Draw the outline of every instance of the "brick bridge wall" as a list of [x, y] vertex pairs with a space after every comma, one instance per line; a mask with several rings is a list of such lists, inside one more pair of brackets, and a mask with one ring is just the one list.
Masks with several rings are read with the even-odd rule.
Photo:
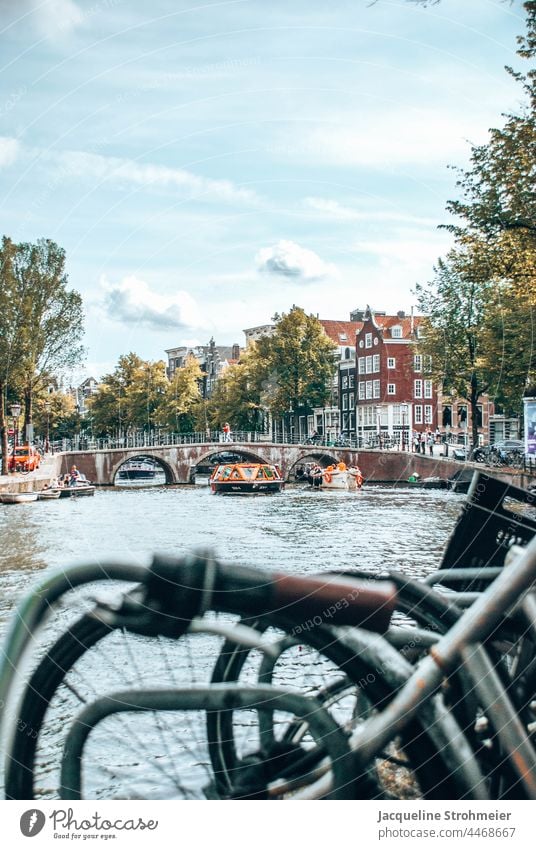
[[73, 463], [92, 481], [101, 486], [112, 485], [116, 474], [121, 465], [128, 460], [141, 456], [154, 457], [165, 470], [167, 483], [187, 484], [192, 482], [192, 475], [198, 465], [208, 463], [215, 454], [230, 450], [239, 454], [246, 460], [276, 464], [281, 467], [284, 476], [287, 480], [297, 465], [306, 461], [316, 460], [322, 465], [342, 461], [349, 465], [358, 463], [366, 480], [377, 482], [394, 482], [407, 479], [413, 471], [422, 477], [437, 476], [447, 479], [462, 468], [461, 464], [452, 461], [404, 452], [386, 451], [358, 451], [335, 448], [316, 448], [312, 446], [290, 446], [267, 443], [232, 443], [228, 444], [200, 444], [181, 446], [129, 449], [110, 449], [94, 452], [67, 452], [62, 457], [62, 473], [67, 471]]

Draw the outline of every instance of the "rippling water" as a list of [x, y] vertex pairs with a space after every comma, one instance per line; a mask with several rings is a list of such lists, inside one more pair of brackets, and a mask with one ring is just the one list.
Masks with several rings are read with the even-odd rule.
[[[16, 599], [42, 572], [76, 562], [116, 559], [145, 564], [155, 550], [178, 555], [198, 547], [211, 548], [222, 558], [256, 566], [300, 572], [359, 567], [375, 570], [395, 568], [417, 577], [437, 567], [444, 544], [462, 504], [462, 496], [443, 491], [422, 491], [369, 487], [357, 493], [318, 492], [295, 486], [275, 496], [233, 497], [213, 496], [207, 487], [190, 488], [136, 487], [98, 491], [93, 498], [71, 499], [0, 507], [0, 617], [3, 630]], [[211, 637], [193, 637], [170, 645], [171, 641], [152, 641], [119, 633], [85, 654], [76, 675], [76, 696], [66, 688], [58, 694], [40, 743], [40, 794], [53, 795], [57, 780], [60, 739], [57, 730], [79, 710], [82, 689], [85, 698], [131, 686], [134, 681], [153, 686], [184, 685], [207, 680], [220, 642]], [[201, 726], [187, 714], [146, 728], [147, 719], [107, 719], [92, 736], [92, 765], [99, 774], [93, 795], [108, 797], [121, 792], [121, 774], [141, 769], [137, 781], [128, 780], [139, 795], [158, 797], [173, 795], [173, 771], [178, 763], [201, 766], [200, 784], [207, 767], [199, 753], [192, 754], [192, 739], [201, 735]], [[281, 664], [278, 683], [303, 689], [325, 680], [326, 672], [317, 656], [308, 658], [301, 652], [296, 662]], [[48, 645], [72, 614], [72, 603], [68, 614], [60, 611], [43, 638]], [[151, 752], [152, 772], [146, 767], [147, 752]], [[164, 790], [163, 770], [170, 787]], [[120, 745], [127, 739], [128, 755]], [[178, 743], [179, 730], [187, 742]]]

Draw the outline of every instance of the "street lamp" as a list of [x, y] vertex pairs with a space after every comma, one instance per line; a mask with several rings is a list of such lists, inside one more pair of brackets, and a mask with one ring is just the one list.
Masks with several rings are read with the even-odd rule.
[[407, 441], [406, 438], [406, 431], [408, 408], [408, 404], [403, 402], [400, 406], [402, 417], [402, 450], [409, 450], [409, 429], [408, 427]]
[[382, 407], [378, 405], [375, 409], [376, 415], [377, 428], [378, 442], [380, 448], [381, 446], [381, 421]]
[[20, 415], [21, 411], [21, 405], [18, 403], [14, 403], [10, 405], [11, 415], [13, 419], [14, 442], [13, 443], [13, 471], [16, 471], [16, 453], [17, 447], [18, 425], [18, 419]]
[[48, 454], [49, 450], [49, 424], [51, 404], [48, 400], [44, 405], [46, 413], [46, 423], [45, 446], [45, 454]]

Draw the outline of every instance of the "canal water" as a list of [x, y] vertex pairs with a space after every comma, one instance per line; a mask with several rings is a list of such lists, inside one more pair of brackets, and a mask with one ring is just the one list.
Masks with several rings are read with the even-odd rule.
[[[0, 626], [4, 633], [15, 602], [47, 571], [89, 561], [119, 560], [146, 565], [154, 551], [180, 555], [198, 548], [210, 548], [222, 559], [264, 568], [302, 572], [361, 567], [377, 571], [392, 567], [418, 578], [437, 567], [443, 547], [463, 503], [463, 497], [449, 492], [370, 487], [356, 493], [323, 492], [292, 485], [276, 496], [213, 496], [205, 485], [185, 488], [128, 486], [97, 491], [95, 496], [0, 507]], [[61, 739], [58, 730], [76, 713], [84, 699], [142, 683], [147, 686], [181, 686], [208, 681], [221, 640], [207, 635], [181, 640], [180, 652], [170, 640], [151, 641], [142, 637], [121, 634], [110, 637], [84, 655], [76, 670], [76, 684], [58, 692], [39, 742], [37, 793], [43, 796], [55, 795]], [[203, 785], [208, 759], [192, 746], [192, 740], [202, 736], [200, 723], [187, 713], [149, 723], [147, 716], [133, 722], [132, 716], [106, 719], [91, 736], [91, 761], [85, 793], [102, 798], [130, 795], [157, 798], [177, 795], [176, 771], [178, 762], [200, 773], [190, 781], [193, 787]], [[325, 662], [301, 652], [298, 663], [282, 664], [277, 684], [313, 689], [326, 681]], [[53, 642], [59, 631], [86, 609], [88, 599], [75, 592], [38, 638], [37, 657]], [[123, 789], [127, 773], [129, 790]], [[128, 742], [128, 756], [121, 748]], [[240, 725], [251, 726], [249, 719]]]

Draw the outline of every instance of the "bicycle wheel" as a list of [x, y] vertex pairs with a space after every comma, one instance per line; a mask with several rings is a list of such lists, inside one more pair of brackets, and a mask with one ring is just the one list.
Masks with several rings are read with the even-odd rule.
[[[13, 737], [7, 747], [6, 790], [7, 799], [79, 798], [69, 783], [62, 791], [61, 762], [71, 745], [69, 735], [74, 725], [86, 725], [85, 715], [106, 701], [116, 706], [94, 729], [84, 751], [83, 776], [84, 798], [260, 798], [259, 774], [266, 782], [277, 776], [283, 760], [287, 766], [290, 758], [294, 777], [301, 776], [300, 787], [314, 780], [313, 766], [329, 755], [337, 786], [327, 798], [353, 798], [353, 761], [348, 750], [347, 735], [318, 701], [306, 700], [315, 717], [306, 739], [289, 747], [285, 731], [297, 720], [292, 711], [292, 698], [305, 699], [301, 694], [291, 693], [277, 705], [278, 729], [269, 746], [263, 745], [262, 714], [273, 712], [275, 703], [270, 699], [271, 687], [262, 701], [244, 703], [245, 686], [223, 696], [217, 688], [207, 688], [211, 668], [223, 639], [213, 633], [220, 619], [208, 616], [205, 632], [185, 635], [178, 640], [144, 637], [108, 627], [90, 612], [71, 625], [42, 657], [27, 681], [13, 725]], [[233, 785], [226, 786], [224, 794], [210, 767], [205, 712], [231, 704], [240, 729], [234, 740], [237, 763]], [[182, 695], [175, 708], [135, 709], [136, 701], [155, 691]], [[127, 711], [116, 691], [129, 692]], [[193, 694], [205, 685], [205, 690], [196, 703]], [[228, 630], [233, 623], [226, 616], [221, 627]], [[326, 737], [319, 736], [319, 727], [325, 728]], [[280, 798], [276, 789], [269, 797]]]
[[[273, 615], [256, 621], [255, 627], [268, 632], [278, 641], [276, 655], [263, 659], [255, 651], [226, 642], [222, 648], [212, 676], [212, 683], [239, 681], [249, 683], [256, 681], [278, 686], [283, 683], [304, 692], [313, 692], [340, 724], [350, 732], [377, 710], [382, 710], [394, 696], [396, 689], [385, 677], [386, 670], [392, 663], [392, 658], [374, 647], [374, 640], [361, 651], [350, 638], [350, 632], [318, 626], [299, 635], [300, 644], [293, 635], [292, 623]], [[434, 722], [425, 711], [420, 719], [410, 723], [402, 734], [395, 736], [385, 751], [356, 776], [356, 798], [460, 798], [463, 792], [434, 735]], [[211, 760], [215, 775], [223, 792], [232, 785], [239, 760], [236, 754], [237, 722], [232, 710], [222, 710], [207, 715], [207, 733]], [[302, 723], [295, 723], [286, 729], [289, 742], [302, 739], [307, 730]], [[277, 718], [267, 716], [261, 731], [269, 741]], [[404, 663], [399, 657], [399, 672]]]

